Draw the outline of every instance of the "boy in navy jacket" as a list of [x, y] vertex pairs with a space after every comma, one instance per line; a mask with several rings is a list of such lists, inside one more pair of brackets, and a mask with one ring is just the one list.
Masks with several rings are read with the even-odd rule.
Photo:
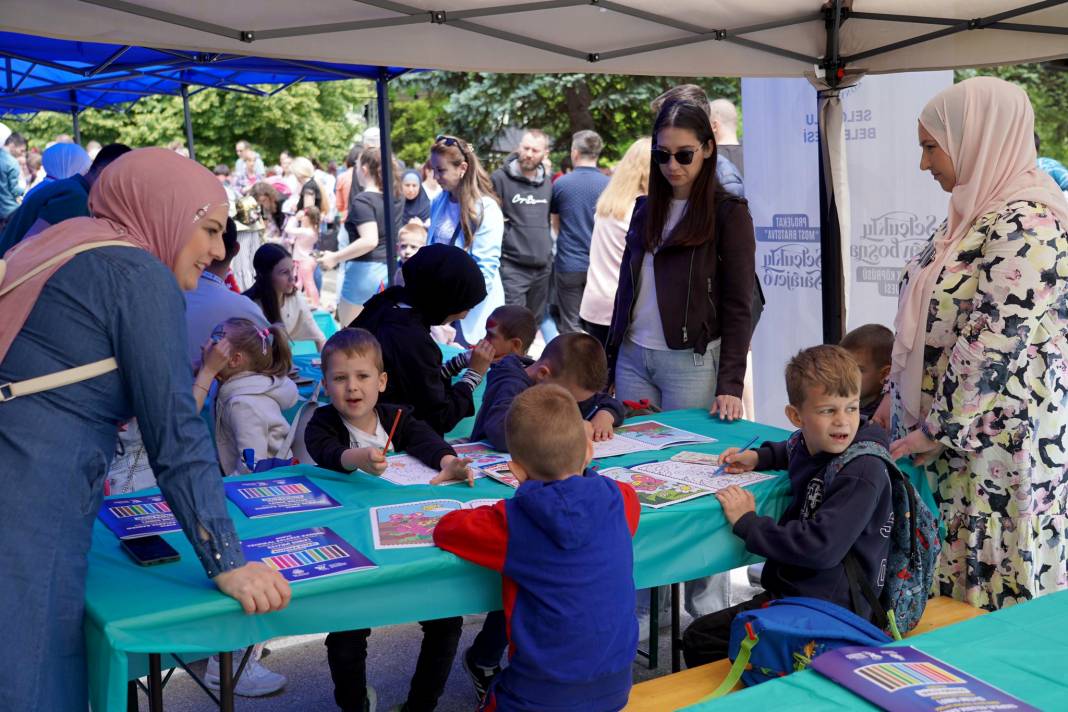
[[[760, 581], [766, 591], [748, 602], [696, 619], [683, 635], [683, 648], [688, 667], [726, 658], [731, 622], [739, 612], [762, 607], [774, 597], [803, 596], [825, 600], [852, 610], [849, 584], [843, 561], [851, 551], [877, 596], [884, 586], [893, 512], [890, 480], [883, 460], [873, 455], [862, 455], [846, 464], [827, 485], [823, 475], [828, 464], [855, 443], [870, 442], [887, 449], [890, 441], [884, 429], [860, 418], [860, 370], [850, 353], [839, 346], [822, 345], [801, 351], [787, 366], [788, 418], [799, 430], [786, 442], [766, 442], [756, 450], [727, 449], [722, 456], [731, 473], [760, 469], [788, 469], [792, 499], [779, 521], [756, 515], [753, 493], [736, 486], [716, 493], [735, 534], [743, 540], [748, 551], [767, 558]], [[857, 614], [868, 619], [873, 613], [862, 599]]]
[[481, 709], [488, 711], [608, 712], [625, 706], [631, 685], [631, 667], [637, 644], [632, 546], [640, 508], [633, 488], [583, 470], [592, 459], [592, 447], [574, 398], [561, 387], [547, 384], [531, 387], [515, 398], [506, 418], [507, 443], [513, 459], [511, 468], [521, 484], [513, 498], [479, 509], [451, 512], [441, 520], [433, 533], [437, 546], [501, 573], [508, 635], [510, 665], [495, 677]]
[[594, 441], [611, 439], [614, 427], [622, 424], [625, 410], [621, 403], [603, 392], [607, 382], [607, 359], [602, 345], [593, 337], [583, 333], [573, 333], [556, 337], [547, 346], [538, 360], [512, 355], [504, 357], [490, 369], [482, 404], [475, 421], [471, 435], [472, 441], [485, 440], [498, 450], [506, 450], [505, 433], [505, 417], [515, 396], [536, 384], [551, 383], [564, 387], [577, 401], [582, 417], [592, 423]]

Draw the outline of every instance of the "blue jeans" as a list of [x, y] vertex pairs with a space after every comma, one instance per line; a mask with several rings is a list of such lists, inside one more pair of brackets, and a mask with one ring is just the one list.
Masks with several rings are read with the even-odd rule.
[[637, 401], [644, 399], [664, 410], [701, 408], [710, 409], [714, 402], [720, 353], [720, 340], [710, 343], [704, 355], [696, 355], [692, 350], [653, 350], [637, 345], [627, 337], [621, 346], [616, 365], [615, 382], [617, 399]]

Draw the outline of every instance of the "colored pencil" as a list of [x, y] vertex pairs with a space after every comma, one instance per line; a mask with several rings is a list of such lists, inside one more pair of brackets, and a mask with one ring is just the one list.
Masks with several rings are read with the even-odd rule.
[[395, 419], [389, 434], [384, 448], [383, 449], [383, 457], [386, 457], [393, 437], [398, 426], [402, 414], [402, 410], [398, 409]]
[[[754, 436], [741, 448], [740, 448], [739, 452], [743, 452], [751, 448], [756, 442], [759, 438], [759, 436]], [[716, 469], [713, 474], [713, 476], [723, 474], [728, 464], [722, 462]]]

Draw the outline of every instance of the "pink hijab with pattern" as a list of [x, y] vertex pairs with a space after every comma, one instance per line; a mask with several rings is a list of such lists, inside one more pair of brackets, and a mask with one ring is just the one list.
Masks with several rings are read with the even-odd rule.
[[[196, 222], [213, 207], [227, 204], [226, 192], [210, 171], [193, 161], [163, 148], [143, 148], [124, 154], [105, 169], [92, 187], [89, 198], [89, 210], [94, 217], [81, 217], [65, 220], [13, 246], [4, 256], [7, 266], [1, 287], [14, 281], [49, 259], [77, 245], [101, 241], [120, 240], [147, 251], [172, 270]], [[46, 282], [67, 260], [40, 273], [0, 298], [0, 363], [4, 359], [11, 344], [24, 325]]]
[[1068, 230], [1068, 205], [1063, 194], [1050, 177], [1038, 168], [1033, 136], [1034, 114], [1027, 94], [1016, 85], [993, 77], [975, 77], [959, 83], [937, 94], [923, 109], [918, 120], [952, 159], [957, 181], [950, 198], [946, 231], [936, 237], [933, 259], [927, 265], [915, 270], [899, 299], [892, 359], [891, 377], [897, 385], [904, 409], [904, 424], [911, 429], [927, 417], [921, 412], [922, 384], [928, 311], [936, 283], [944, 268], [957, 253], [955, 249], [980, 217], [1001, 210], [1014, 201], [1028, 201], [1043, 204]]

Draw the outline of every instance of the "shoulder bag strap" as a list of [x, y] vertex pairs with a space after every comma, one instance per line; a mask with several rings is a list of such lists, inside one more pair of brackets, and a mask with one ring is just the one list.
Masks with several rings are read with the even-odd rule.
[[[118, 368], [118, 364], [114, 356], [95, 362], [19, 382], [0, 384], [0, 403], [9, 401], [18, 397], [55, 389], [102, 375]], [[49, 259], [37, 266], [15, 281], [0, 288], [0, 296], [5, 295], [47, 269], [68, 258], [83, 252], [101, 247], [116, 246], [136, 248], [137, 246], [125, 241], [116, 240], [82, 243]], [[6, 262], [0, 259], [0, 281], [6, 270]]]

